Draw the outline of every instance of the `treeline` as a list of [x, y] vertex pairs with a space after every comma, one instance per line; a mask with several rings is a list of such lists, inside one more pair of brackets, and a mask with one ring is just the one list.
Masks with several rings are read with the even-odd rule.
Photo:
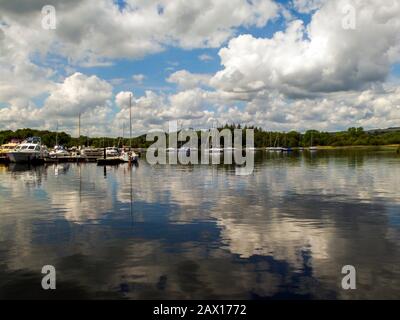
[[[34, 136], [40, 137], [43, 144], [52, 147], [58, 144], [66, 147], [81, 146], [91, 146], [97, 148], [119, 146], [129, 146], [130, 142], [129, 139], [102, 137], [94, 137], [80, 136], [80, 138], [75, 138], [64, 132], [53, 132], [45, 130], [24, 129], [20, 129], [15, 131], [8, 130], [4, 131], [0, 131], [0, 144], [4, 144], [14, 139], [22, 140]], [[146, 136], [142, 136], [131, 139], [132, 147], [139, 148], [144, 148], [151, 144], [150, 142], [146, 142]]]
[[[249, 129], [254, 129], [255, 147], [266, 147], [282, 146], [289, 147], [307, 147], [311, 145], [318, 146], [366, 146], [371, 145], [376, 146], [383, 145], [400, 144], [400, 131], [384, 131], [368, 132], [361, 128], [351, 128], [346, 131], [340, 132], [322, 132], [315, 130], [310, 130], [304, 133], [293, 131], [285, 133], [281, 132], [270, 132], [257, 127], [242, 127], [239, 125], [226, 125], [218, 129], [230, 129], [228, 130], [240, 129], [244, 130]], [[37, 136], [41, 137], [43, 143], [51, 148], [57, 143], [66, 147], [79, 146], [92, 146], [96, 148], [118, 146], [129, 146], [131, 143], [133, 148], [147, 148], [154, 142], [147, 142], [145, 135], [139, 137], [133, 138], [131, 142], [128, 139], [103, 137], [92, 137], [82, 136], [79, 138], [75, 138], [64, 132], [55, 132], [29, 129], [21, 129], [14, 131], [8, 130], [4, 131], [0, 131], [0, 144], [6, 143], [13, 139], [25, 139], [32, 136]], [[243, 135], [243, 142], [245, 142], [245, 135]]]
[[277, 146], [294, 147], [325, 146], [331, 146], [335, 147], [346, 146], [376, 146], [400, 144], [400, 130], [387, 132], [383, 131], [367, 132], [362, 127], [356, 128], [350, 128], [346, 131], [338, 132], [322, 132], [315, 130], [309, 130], [304, 133], [300, 133], [295, 131], [291, 131], [286, 133], [280, 132], [273, 132], [265, 131], [261, 128], [253, 127], [243, 127], [233, 125], [224, 127], [232, 130], [236, 128], [243, 129], [253, 129], [254, 133], [255, 147], [273, 147]]

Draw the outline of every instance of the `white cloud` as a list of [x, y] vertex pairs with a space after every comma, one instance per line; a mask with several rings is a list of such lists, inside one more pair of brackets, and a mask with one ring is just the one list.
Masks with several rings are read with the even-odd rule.
[[136, 74], [132, 76], [132, 78], [134, 81], [135, 82], [138, 84], [142, 84], [143, 82], [146, 78], [146, 76], [142, 74]]
[[235, 30], [241, 26], [254, 26], [261, 27], [278, 14], [278, 6], [271, 0], [223, 0], [217, 1], [207, 0], [191, 2], [180, 0], [132, 0], [126, 1], [126, 5], [121, 11], [112, 0], [91, 0], [64, 2], [60, 1], [54, 1], [57, 14], [57, 29], [50, 32], [41, 30], [40, 11], [46, 1], [32, 0], [29, 5], [16, 1], [0, 4], [0, 18], [13, 29], [17, 26], [23, 31], [20, 36], [35, 34], [36, 41], [31, 42], [31, 51], [51, 52], [65, 56], [72, 62], [86, 66], [103, 65], [110, 65], [109, 59], [120, 58], [139, 58], [152, 53], [160, 52], [168, 45], [175, 45], [183, 48], [218, 47], [228, 39], [234, 35]]
[[[215, 75], [180, 70], [171, 74], [166, 81], [177, 85], [177, 92], [172, 93], [147, 91], [140, 97], [132, 95], [133, 132], [142, 133], [161, 126], [171, 119], [183, 120], [185, 126], [207, 127], [211, 120], [217, 120], [221, 123], [232, 122], [256, 125], [275, 130], [308, 129], [334, 130], [359, 125], [367, 128], [397, 126], [400, 120], [400, 90], [386, 82], [393, 64], [400, 61], [400, 0], [392, 0], [383, 4], [377, 0], [355, 1], [357, 16], [357, 30], [344, 30], [342, 24], [344, 3], [331, 0], [318, 1], [293, 0], [293, 7], [300, 12], [312, 12], [312, 19], [309, 25], [289, 17], [285, 31], [276, 32], [271, 38], [259, 38], [249, 35], [236, 36], [219, 52], [223, 69]], [[129, 92], [121, 92], [113, 96], [111, 84], [97, 77], [75, 72], [75, 64], [89, 66], [114, 64], [117, 58], [136, 58], [159, 51], [170, 45], [186, 48], [220, 46], [233, 37], [238, 26], [262, 26], [277, 13], [278, 6], [269, 1], [204, 1], [188, 4], [182, 0], [164, 1], [129, 0], [125, 9], [119, 10], [111, 1], [99, 0], [94, 7], [91, 0], [70, 2], [55, 1], [59, 20], [57, 30], [49, 32], [40, 29], [40, 15], [37, 10], [45, 1], [14, 1], [0, 4], [0, 72], [0, 124], [6, 128], [35, 127], [54, 129], [56, 119], [66, 128], [75, 130], [78, 112], [83, 113], [84, 129], [95, 135], [120, 135], [122, 126], [129, 122]], [[50, 63], [48, 53], [68, 58], [67, 77], [60, 82], [58, 63]], [[43, 105], [38, 107], [32, 102], [34, 98], [48, 95]], [[145, 79], [144, 74], [134, 74], [131, 79], [140, 85]], [[115, 78], [110, 83], [121, 86], [125, 79]], [[212, 57], [204, 54], [197, 58], [206, 62]], [[179, 63], [169, 63], [175, 68]]]
[[201, 61], [205, 61], [205, 62], [214, 60], [213, 57], [207, 54], [202, 54], [198, 56], [199, 60]]
[[[335, 1], [327, 1], [322, 8], [315, 13], [309, 26], [305, 27], [302, 21], [292, 21], [284, 32], [277, 32], [271, 39], [265, 38], [255, 38], [250, 35], [242, 35], [230, 41], [228, 47], [220, 50], [220, 56], [224, 69], [216, 74], [211, 83], [218, 88], [229, 91], [258, 91], [266, 88], [277, 90], [291, 96], [307, 96], [319, 93], [333, 92], [345, 90], [363, 89], [375, 82], [383, 82], [388, 75], [392, 64], [400, 60], [400, 15], [390, 14], [381, 8], [381, 2], [376, 0], [361, 1], [356, 7], [357, 11], [357, 30], [345, 30], [342, 25], [343, 13], [343, 5]], [[399, 0], [395, 0], [392, 7], [398, 12]]]
[[182, 89], [189, 89], [196, 88], [202, 86], [208, 86], [211, 75], [203, 74], [195, 74], [190, 72], [186, 70], [182, 70], [175, 72], [172, 74], [167, 78], [167, 82], [176, 84]]
[[97, 107], [103, 107], [107, 105], [107, 100], [111, 98], [112, 94], [112, 86], [105, 81], [100, 79], [96, 76], [87, 76], [81, 73], [74, 73], [74, 74], [66, 78], [63, 83], [56, 85], [55, 89], [51, 91], [49, 97], [46, 99], [43, 110], [44, 114], [62, 117], [75, 117], [80, 113], [84, 113], [92, 110]]
[[323, 5], [326, 0], [293, 0], [292, 3], [292, 5], [298, 12], [303, 13], [309, 13], [318, 9]]

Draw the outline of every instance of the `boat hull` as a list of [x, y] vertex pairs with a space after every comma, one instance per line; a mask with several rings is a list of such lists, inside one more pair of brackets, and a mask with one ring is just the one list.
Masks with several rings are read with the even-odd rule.
[[10, 162], [15, 163], [40, 163], [44, 161], [45, 160], [41, 157], [40, 153], [22, 152], [12, 152], [7, 154], [8, 157]]

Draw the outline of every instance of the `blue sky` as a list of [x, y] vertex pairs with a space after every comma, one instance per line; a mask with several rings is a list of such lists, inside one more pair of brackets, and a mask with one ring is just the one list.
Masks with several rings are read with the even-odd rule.
[[[391, 8], [380, 5], [377, 0], [366, 0], [361, 4], [352, 0], [344, 0], [340, 3], [333, 0], [231, 0], [188, 2], [177, 0], [95, 0], [70, 1], [49, 0], [49, 4], [54, 6], [57, 23], [56, 29], [45, 29], [42, 24], [44, 18], [41, 0], [33, 0], [24, 8], [13, 2], [0, 4], [0, 60], [0, 127], [15, 129], [21, 127], [52, 128], [57, 121], [68, 133], [76, 130], [76, 117], [80, 112], [86, 120], [87, 130], [97, 135], [119, 133], [122, 125], [126, 122], [126, 110], [129, 93], [134, 94], [135, 133], [143, 133], [171, 120], [177, 120], [191, 127], [208, 127], [212, 122], [255, 125], [274, 130], [340, 130], [349, 126], [382, 127], [398, 125], [400, 98], [399, 80], [400, 76], [400, 0], [394, 0]], [[344, 21], [354, 21], [354, 28], [344, 28]]]
[[[108, 67], [94, 67], [90, 68], [80, 67], [76, 67], [77, 71], [88, 74], [93, 74], [110, 81], [114, 79], [123, 79], [123, 83], [114, 85], [114, 92], [132, 90], [138, 95], [143, 95], [145, 90], [162, 91], [174, 91], [176, 86], [166, 81], [169, 75], [178, 70], [188, 70], [195, 73], [213, 74], [222, 69], [218, 53], [221, 47], [215, 48], [193, 49], [184, 49], [168, 46], [163, 52], [149, 55], [143, 58], [137, 59], [120, 59], [114, 60], [112, 66]], [[278, 31], [284, 30], [286, 23], [284, 18], [281, 16], [268, 22], [266, 26], [260, 27], [239, 27], [235, 32], [236, 35], [247, 34], [262, 38], [271, 38]], [[281, 0], [277, 2], [287, 7], [293, 15], [303, 20], [305, 24], [309, 23], [311, 15], [299, 13], [292, 9], [289, 0]], [[135, 83], [132, 79], [133, 74], [142, 74], [146, 77], [142, 84]], [[125, 1], [121, 0], [115, 0], [122, 11], [125, 6]], [[198, 58], [202, 55], [206, 55], [212, 58], [212, 60], [202, 61]]]

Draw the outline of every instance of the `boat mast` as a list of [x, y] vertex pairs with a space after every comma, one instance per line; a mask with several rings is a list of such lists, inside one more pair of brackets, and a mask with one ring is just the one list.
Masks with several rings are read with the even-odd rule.
[[311, 148], [313, 145], [313, 132], [311, 132]]
[[132, 94], [130, 93], [129, 107], [130, 113], [130, 150], [132, 147], [132, 113], [131, 106], [132, 98]]
[[58, 146], [58, 120], [56, 123], [56, 146]]
[[81, 119], [81, 113], [79, 113], [78, 120], [78, 140], [80, 138], [81, 134], [80, 133]]

